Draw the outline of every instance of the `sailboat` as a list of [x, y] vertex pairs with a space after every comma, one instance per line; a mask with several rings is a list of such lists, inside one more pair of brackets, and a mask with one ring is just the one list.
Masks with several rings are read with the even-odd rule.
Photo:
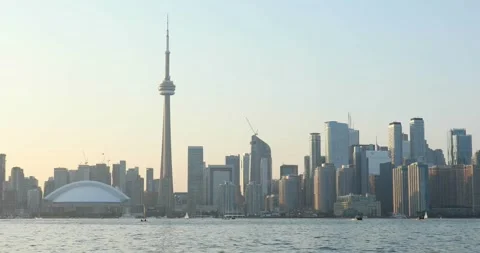
[[189, 219], [189, 217], [188, 212], [187, 212], [184, 217], [185, 219]]
[[426, 211], [425, 210], [424, 219], [428, 219], [428, 216]]

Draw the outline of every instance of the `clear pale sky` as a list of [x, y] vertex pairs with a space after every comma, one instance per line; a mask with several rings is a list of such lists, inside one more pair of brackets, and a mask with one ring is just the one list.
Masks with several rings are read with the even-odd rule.
[[478, 108], [480, 71], [480, 2], [476, 1], [291, 1], [257, 0], [239, 1], [123, 1], [117, 0], [87, 1], [16, 1], [0, 0], [0, 153], [7, 153], [7, 177], [12, 166], [23, 167], [26, 175], [35, 175], [43, 183], [53, 172], [54, 166], [75, 169], [82, 162], [84, 149], [90, 164], [103, 161], [102, 152], [112, 163], [125, 159], [128, 167], [139, 166], [144, 176], [146, 167], [155, 167], [155, 177], [159, 178], [163, 103], [156, 87], [164, 78], [165, 18], [169, 13], [171, 37], [171, 76], [177, 87], [176, 95], [172, 97], [173, 170], [175, 191], [186, 191], [187, 145], [203, 145], [207, 164], [223, 164], [225, 155], [249, 152], [251, 131], [245, 119], [246, 115], [272, 149], [274, 177], [279, 175], [278, 167], [283, 163], [298, 164], [303, 171], [303, 156], [308, 154], [309, 132], [324, 132], [324, 122], [331, 120], [347, 122], [347, 112], [351, 113], [362, 143], [374, 143], [376, 135], [380, 144], [387, 145], [387, 126], [390, 121], [401, 121], [407, 134], [409, 118], [424, 117], [426, 127], [426, 137], [431, 148], [446, 148], [447, 129], [457, 127], [465, 128], [473, 135], [474, 149], [479, 147], [480, 123]]

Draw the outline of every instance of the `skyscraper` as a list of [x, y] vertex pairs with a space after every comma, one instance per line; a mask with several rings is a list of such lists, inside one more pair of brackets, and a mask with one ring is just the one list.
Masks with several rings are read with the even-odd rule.
[[403, 143], [402, 148], [403, 158], [404, 160], [412, 158], [411, 157], [411, 151], [410, 153], [411, 147], [411, 143], [408, 138], [408, 134], [403, 134]]
[[343, 165], [349, 165], [349, 134], [348, 125], [344, 123], [340, 123], [335, 121], [325, 122], [325, 149], [326, 163], [332, 163], [336, 168], [340, 168]]
[[217, 186], [217, 200], [216, 198], [217, 208], [218, 212], [223, 215], [230, 214], [234, 214], [237, 212], [236, 199], [236, 195], [237, 187], [239, 186], [234, 185], [234, 183], [227, 181], [225, 181], [225, 182]]
[[249, 153], [245, 153], [242, 158], [243, 184], [243, 193], [245, 196], [246, 192], [246, 187], [250, 180], [250, 155]]
[[[6, 174], [6, 155], [4, 154], [0, 154], [0, 206], [3, 199], [3, 191]], [[1, 212], [1, 207], [0, 210]]]
[[311, 173], [311, 161], [310, 156], [306, 155], [308, 156], [304, 156], [304, 166], [303, 187], [302, 196], [303, 206], [307, 208], [311, 208], [313, 205], [313, 173]]
[[291, 174], [281, 178], [279, 184], [279, 203], [280, 207], [283, 211], [288, 212], [299, 208], [300, 201], [299, 197], [300, 193], [300, 176]]
[[25, 184], [24, 170], [22, 168], [18, 167], [13, 167], [11, 170], [10, 183], [13, 189], [15, 190], [16, 194], [16, 202], [17, 208], [22, 208], [25, 206], [26, 202], [26, 193], [27, 195]]
[[359, 137], [359, 130], [355, 130], [352, 123], [352, 119], [350, 113], [348, 115], [348, 123], [349, 141], [349, 147], [354, 145], [358, 145], [360, 144]]
[[472, 136], [467, 134], [465, 129], [452, 129], [449, 131], [448, 142], [448, 159], [449, 165], [467, 165], [471, 164], [472, 152]]
[[396, 214], [400, 214], [409, 215], [409, 204], [408, 183], [409, 185], [408, 178], [408, 166], [399, 166], [394, 168], [392, 173], [393, 191], [393, 212]]
[[309, 171], [305, 171], [305, 177], [308, 178], [312, 178], [313, 176], [313, 170], [318, 167], [321, 166], [321, 138], [320, 133], [310, 133], [310, 162]]
[[298, 165], [290, 165], [284, 164], [280, 166], [280, 178], [284, 177], [282, 176], [294, 175], [298, 176]]
[[392, 164], [396, 167], [402, 165], [403, 163], [403, 139], [402, 126], [400, 122], [393, 122], [389, 124], [389, 140], [388, 149], [392, 160]]
[[95, 164], [97, 165], [93, 166], [92, 165], [91, 176], [90, 180], [105, 183], [103, 184], [111, 185], [111, 178], [110, 167], [103, 163], [99, 164]]
[[347, 195], [351, 193], [356, 193], [357, 191], [355, 187], [357, 184], [355, 181], [355, 176], [356, 172], [354, 167], [346, 166], [342, 166], [342, 168], [339, 168], [336, 172], [336, 191], [337, 197], [339, 196], [343, 196]]
[[425, 159], [426, 152], [425, 141], [425, 133], [424, 120], [421, 118], [412, 118], [410, 121], [410, 156], [414, 161], [421, 162], [426, 162]]
[[332, 164], [323, 164], [322, 166], [315, 169], [314, 178], [314, 209], [320, 211], [324, 213], [328, 213], [333, 212], [334, 203], [336, 199], [336, 167]]
[[54, 168], [54, 174], [55, 190], [69, 183], [69, 173], [67, 169], [65, 168]]
[[264, 207], [264, 201], [261, 190], [261, 185], [253, 181], [247, 184], [245, 195], [246, 209], [246, 215], [249, 216], [259, 216], [262, 209], [263, 211]]
[[476, 151], [473, 158], [474, 160], [473, 159], [473, 164], [474, 164], [476, 168], [480, 168], [480, 150]]
[[[126, 170], [127, 172], [126, 165], [126, 161], [120, 161], [119, 164], [113, 164], [112, 167], [112, 186], [115, 187], [119, 189], [124, 193], [126, 193]], [[156, 192], [159, 189], [155, 189]]]
[[167, 20], [166, 41], [165, 64], [165, 77], [163, 81], [159, 86], [159, 93], [164, 96], [164, 111], [162, 141], [162, 148], [160, 172], [159, 201], [158, 203], [165, 212], [166, 216], [170, 216], [174, 208], [173, 184], [172, 165], [171, 135], [170, 108], [170, 97], [175, 94], [175, 86], [171, 80], [170, 75], [170, 62], [169, 39], [168, 18]]
[[240, 155], [230, 155], [225, 157], [225, 164], [228, 165], [232, 165], [233, 169], [232, 174], [233, 172], [233, 183], [238, 189], [237, 195], [240, 191]]
[[[272, 178], [272, 159], [270, 146], [256, 135], [253, 135], [250, 142], [251, 146], [251, 152], [250, 157], [251, 161], [250, 174], [250, 181], [256, 182], [258, 184], [262, 184], [262, 180], [270, 182]], [[264, 166], [266, 166], [266, 178], [262, 178], [261, 172], [262, 170], [262, 158], [264, 162]], [[267, 186], [267, 194], [271, 193], [270, 192], [270, 185]]]
[[367, 158], [367, 151], [373, 151], [374, 147], [373, 145], [357, 145], [353, 147], [353, 163], [355, 170], [355, 191], [354, 193], [362, 195], [367, 194], [369, 191], [368, 186], [369, 188], [369, 162]]
[[203, 177], [204, 167], [203, 146], [188, 146], [188, 190], [188, 211], [191, 216], [195, 216], [196, 212], [197, 206], [203, 204]]
[[382, 215], [389, 216], [393, 211], [393, 186], [392, 177], [393, 169], [392, 171], [393, 166], [391, 162], [388, 162], [380, 164], [380, 176], [377, 184], [376, 185], [376, 195], [377, 199], [381, 202]]
[[429, 173], [428, 166], [425, 164], [419, 162], [408, 165], [408, 190], [409, 216], [416, 216], [420, 214], [417, 212], [422, 212], [427, 210], [429, 205], [429, 189], [428, 185], [429, 177]]
[[358, 145], [360, 144], [359, 139], [359, 130], [354, 130], [356, 129], [349, 128], [349, 146]]
[[144, 179], [139, 174], [139, 167], [134, 167], [136, 168], [131, 168], [127, 170], [126, 177], [126, 190], [125, 194], [130, 198], [131, 212], [143, 212], [143, 207], [144, 185]]
[[148, 192], [152, 192], [154, 191], [153, 184], [153, 179], [154, 169], [152, 168], [147, 168], [146, 171], [146, 191]]
[[206, 168], [204, 177], [205, 179], [204, 183], [205, 193], [205, 201], [207, 205], [216, 205], [218, 198], [218, 186], [227, 182], [232, 182], [233, 178], [233, 174], [232, 171], [233, 169], [231, 165], [210, 165]]

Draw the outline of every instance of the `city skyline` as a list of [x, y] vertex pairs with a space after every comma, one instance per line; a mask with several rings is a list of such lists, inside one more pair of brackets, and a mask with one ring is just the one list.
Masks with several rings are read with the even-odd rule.
[[[443, 2], [432, 10], [430, 5], [411, 3], [417, 8], [406, 8], [407, 3], [379, 3], [377, 7], [351, 3], [349, 7], [341, 3], [305, 3], [298, 6], [282, 3], [275, 10], [269, 9], [270, 2], [261, 3], [257, 9], [247, 4], [225, 9], [223, 3], [211, 4], [210, 14], [221, 8], [225, 11], [217, 17], [196, 13], [207, 8], [195, 3], [190, 5], [149, 3], [142, 7], [111, 1], [98, 5], [103, 12], [94, 12], [90, 4], [31, 3], [22, 7], [22, 3], [6, 3], [0, 18], [0, 27], [5, 32], [0, 36], [1, 68], [9, 70], [0, 75], [0, 83], [7, 85], [0, 99], [0, 111], [5, 121], [0, 127], [0, 153], [7, 154], [7, 171], [16, 166], [23, 168], [26, 175], [34, 175], [43, 183], [57, 166], [75, 170], [84, 160], [84, 150], [90, 163], [126, 160], [129, 168], [138, 166], [144, 178], [146, 168], [153, 168], [158, 178], [162, 103], [154, 91], [162, 70], [163, 20], [158, 13], [171, 13], [175, 24], [175, 58], [172, 62], [173, 72], [183, 94], [172, 102], [173, 171], [175, 191], [187, 191], [187, 146], [204, 146], [206, 164], [222, 164], [226, 155], [249, 153], [251, 132], [243, 117], [248, 116], [260, 137], [272, 147], [273, 178], [278, 178], [280, 164], [297, 164], [302, 174], [304, 155], [309, 154], [308, 133], [319, 132], [325, 138], [324, 121], [347, 122], [347, 112], [352, 113], [356, 129], [360, 130], [360, 144], [374, 144], [377, 136], [380, 145], [388, 145], [388, 122], [400, 121], [406, 134], [410, 118], [421, 117], [425, 120], [425, 138], [431, 148], [447, 151], [447, 132], [453, 128], [465, 128], [473, 137], [473, 151], [477, 150], [480, 125], [464, 108], [474, 108], [477, 58], [476, 34], [461, 32], [476, 29], [470, 19], [479, 19], [469, 8]], [[471, 91], [454, 104], [442, 101], [449, 98], [451, 89]], [[246, 20], [241, 12], [254, 13], [265, 11], [265, 19]], [[422, 17], [410, 17], [415, 12], [423, 12], [428, 8], [430, 14]], [[379, 20], [390, 15], [390, 26], [385, 28]], [[414, 18], [413, 26], [401, 22], [405, 17]], [[211, 34], [227, 31], [225, 38], [217, 38]], [[338, 98], [321, 96], [322, 93], [338, 94]], [[64, 12], [73, 15], [61, 22]], [[286, 12], [296, 17], [284, 19]], [[293, 11], [301, 8], [303, 17]], [[301, 88], [291, 90], [292, 83]], [[92, 14], [90, 23], [84, 20]], [[392, 98], [392, 88], [398, 92]], [[383, 12], [372, 12], [380, 7]], [[307, 5], [317, 12], [308, 11]]]

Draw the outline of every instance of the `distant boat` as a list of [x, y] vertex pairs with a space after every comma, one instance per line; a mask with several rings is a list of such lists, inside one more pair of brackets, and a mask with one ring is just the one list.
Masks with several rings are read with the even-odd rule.
[[356, 215], [355, 218], [355, 220], [359, 221], [363, 220], [363, 216], [359, 215]]
[[425, 211], [424, 218], [424, 219], [428, 219], [427, 211], [426, 213]]
[[187, 212], [184, 217], [185, 219], [189, 219], [189, 217], [188, 212]]

